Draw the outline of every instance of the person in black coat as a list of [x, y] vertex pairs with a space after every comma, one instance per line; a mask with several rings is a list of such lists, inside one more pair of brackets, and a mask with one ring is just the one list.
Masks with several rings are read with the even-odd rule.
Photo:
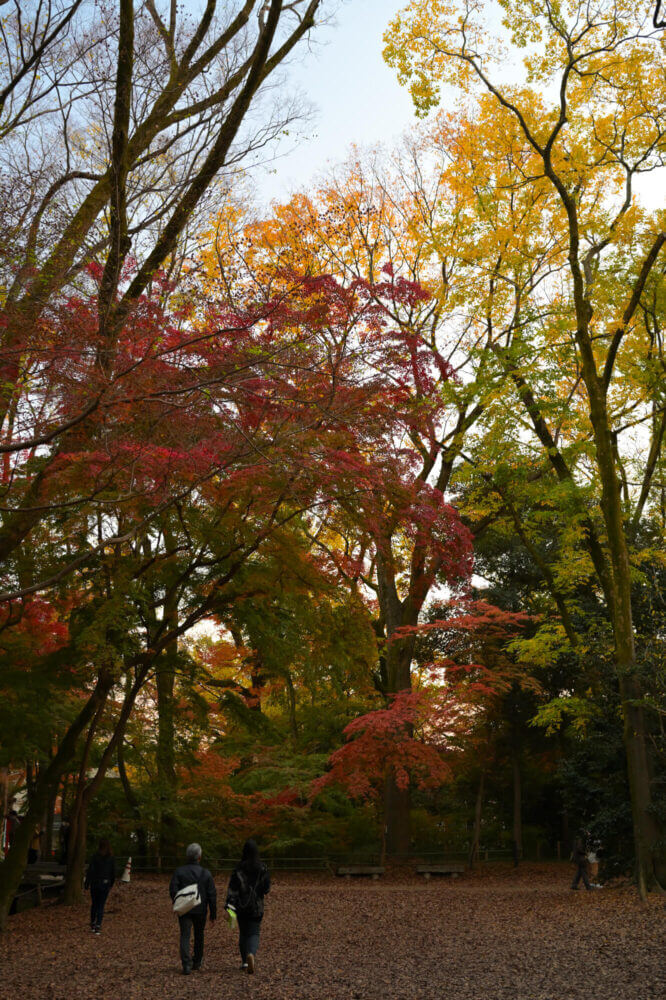
[[63, 821], [60, 830], [60, 843], [61, 847], [60, 858], [60, 864], [67, 865], [69, 852], [69, 847], [70, 825], [68, 821]]
[[[186, 975], [201, 968], [204, 949], [204, 931], [208, 910], [213, 925], [217, 916], [217, 897], [215, 884], [209, 871], [201, 866], [202, 848], [197, 844], [192, 844], [187, 847], [186, 854], [187, 863], [176, 870], [170, 882], [170, 894], [173, 901], [179, 891], [190, 885], [197, 884], [199, 888], [200, 903], [185, 914], [179, 917], [180, 937], [180, 953], [183, 971]], [[193, 956], [190, 952], [190, 942], [192, 931], [194, 931], [194, 945]]]
[[20, 825], [21, 820], [17, 811], [12, 803], [6, 818], [6, 848], [9, 849], [13, 843], [14, 837]]
[[240, 864], [236, 867], [231, 876], [227, 894], [226, 908], [232, 919], [238, 920], [239, 938], [239, 946], [242, 962], [241, 968], [251, 974], [255, 972], [255, 962], [259, 944], [261, 924], [264, 913], [264, 897], [270, 890], [270, 876], [266, 865], [261, 861], [257, 844], [254, 840], [250, 839], [245, 843]]
[[108, 840], [100, 839], [97, 852], [90, 861], [85, 879], [85, 888], [90, 890], [91, 898], [91, 912], [90, 919], [92, 931], [98, 935], [101, 931], [101, 926], [103, 918], [105, 905], [109, 892], [115, 881], [115, 861]]
[[583, 835], [576, 837], [573, 848], [572, 855], [572, 859], [577, 868], [572, 882], [571, 889], [578, 890], [581, 878], [587, 891], [591, 891], [587, 870], [588, 861], [587, 856], [588, 851]]

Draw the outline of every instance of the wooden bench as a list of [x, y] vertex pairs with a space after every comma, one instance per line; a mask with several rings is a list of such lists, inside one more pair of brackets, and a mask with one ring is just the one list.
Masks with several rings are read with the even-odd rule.
[[10, 914], [14, 914], [41, 904], [44, 896], [59, 893], [65, 882], [67, 867], [54, 861], [46, 860], [39, 860], [25, 867], [19, 887], [10, 907]]
[[315, 857], [311, 858], [288, 858], [268, 859], [266, 863], [271, 870], [280, 871], [331, 871], [330, 865], [327, 859], [323, 857]]
[[336, 875], [348, 878], [355, 876], [368, 876], [377, 879], [384, 874], [385, 870], [383, 866], [363, 865], [350, 865], [337, 868]]
[[45, 887], [65, 884], [65, 874], [53, 874], [41, 872], [30, 872], [28, 869], [22, 876], [21, 884], [29, 886], [38, 886]]
[[26, 867], [22, 876], [20, 890], [34, 890], [34, 897], [36, 905], [40, 905], [44, 894], [49, 894], [50, 889], [59, 891], [65, 882], [66, 866], [54, 862], [44, 861], [38, 861]]
[[416, 866], [416, 874], [422, 874], [427, 880], [433, 875], [449, 875], [455, 879], [458, 875], [463, 874], [465, 870], [464, 864], [452, 862], [443, 864], [420, 864]]
[[41, 860], [28, 865], [24, 871], [24, 875], [38, 874], [52, 876], [66, 876], [67, 866], [53, 861]]

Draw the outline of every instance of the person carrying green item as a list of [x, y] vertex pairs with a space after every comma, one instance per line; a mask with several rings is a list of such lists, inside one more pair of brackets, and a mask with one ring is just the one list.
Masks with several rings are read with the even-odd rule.
[[241, 860], [231, 875], [227, 895], [226, 908], [231, 928], [239, 927], [239, 948], [242, 960], [241, 969], [249, 974], [254, 974], [260, 937], [261, 922], [264, 914], [264, 898], [270, 890], [270, 877], [267, 867], [261, 860], [257, 843], [252, 839], [248, 839], [244, 845]]

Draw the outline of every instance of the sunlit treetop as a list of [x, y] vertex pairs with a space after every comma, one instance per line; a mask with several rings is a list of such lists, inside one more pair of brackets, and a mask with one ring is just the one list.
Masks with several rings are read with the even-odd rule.
[[481, 0], [413, 0], [391, 23], [385, 35], [385, 58], [411, 92], [418, 114], [426, 114], [441, 101], [441, 85], [453, 85], [469, 92], [481, 85], [493, 90], [501, 101], [511, 103], [516, 70], [522, 61], [524, 83], [545, 95], [545, 108], [537, 107], [527, 121], [537, 143], [547, 143], [560, 112], [562, 97], [569, 106], [569, 125], [580, 114], [591, 115], [601, 126], [600, 141], [608, 134], [608, 115], [623, 122], [624, 147], [629, 157], [633, 146], [643, 147], [663, 126], [663, 103], [665, 35], [652, 24], [652, 3], [602, 0], [592, 6], [579, 0], [559, 4], [558, 0], [501, 0], [494, 4]]

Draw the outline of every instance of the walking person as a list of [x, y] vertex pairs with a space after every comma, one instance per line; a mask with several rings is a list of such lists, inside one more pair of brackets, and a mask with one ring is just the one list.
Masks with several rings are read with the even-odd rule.
[[34, 864], [39, 860], [41, 846], [42, 834], [41, 826], [38, 823], [34, 828], [33, 834], [30, 841], [27, 862], [29, 865]]
[[591, 886], [588, 877], [587, 868], [588, 862], [587, 857], [588, 851], [583, 836], [579, 836], [575, 838], [572, 854], [572, 859], [577, 868], [571, 886], [571, 890], [578, 890], [581, 878], [587, 891], [591, 891]]
[[602, 849], [600, 842], [596, 840], [592, 842], [588, 856], [589, 869], [588, 869], [591, 886], [596, 889], [602, 888], [602, 885], [599, 881], [600, 862], [599, 855]]
[[61, 847], [60, 856], [60, 864], [67, 866], [68, 860], [70, 825], [66, 820], [62, 822], [60, 832], [60, 843]]
[[5, 845], [0, 845], [6, 852], [11, 846], [21, 821], [20, 817], [15, 807], [13, 801], [6, 818], [5, 837]]
[[264, 913], [264, 897], [270, 890], [270, 877], [267, 867], [261, 860], [257, 843], [252, 839], [248, 839], [244, 846], [240, 863], [235, 869], [231, 876], [228, 889], [226, 907], [232, 921], [237, 920], [239, 933], [239, 946], [242, 962], [241, 969], [250, 974], [254, 973], [257, 953], [259, 945], [261, 925]]
[[91, 859], [85, 878], [85, 888], [89, 889], [91, 897], [90, 923], [92, 932], [97, 934], [101, 933], [101, 928], [106, 900], [115, 881], [115, 860], [112, 854], [108, 839], [102, 838], [98, 844], [98, 849]]
[[[179, 916], [180, 938], [180, 952], [183, 974], [187, 975], [201, 968], [204, 951], [204, 932], [208, 912], [210, 912], [211, 925], [215, 923], [217, 915], [217, 897], [216, 888], [210, 872], [201, 866], [202, 849], [199, 844], [193, 843], [188, 846], [186, 852], [186, 864], [178, 868], [171, 879], [170, 892], [172, 902], [180, 891], [188, 886], [198, 885], [200, 902], [186, 913]], [[190, 947], [192, 932], [194, 933], [194, 949], [191, 955]]]

